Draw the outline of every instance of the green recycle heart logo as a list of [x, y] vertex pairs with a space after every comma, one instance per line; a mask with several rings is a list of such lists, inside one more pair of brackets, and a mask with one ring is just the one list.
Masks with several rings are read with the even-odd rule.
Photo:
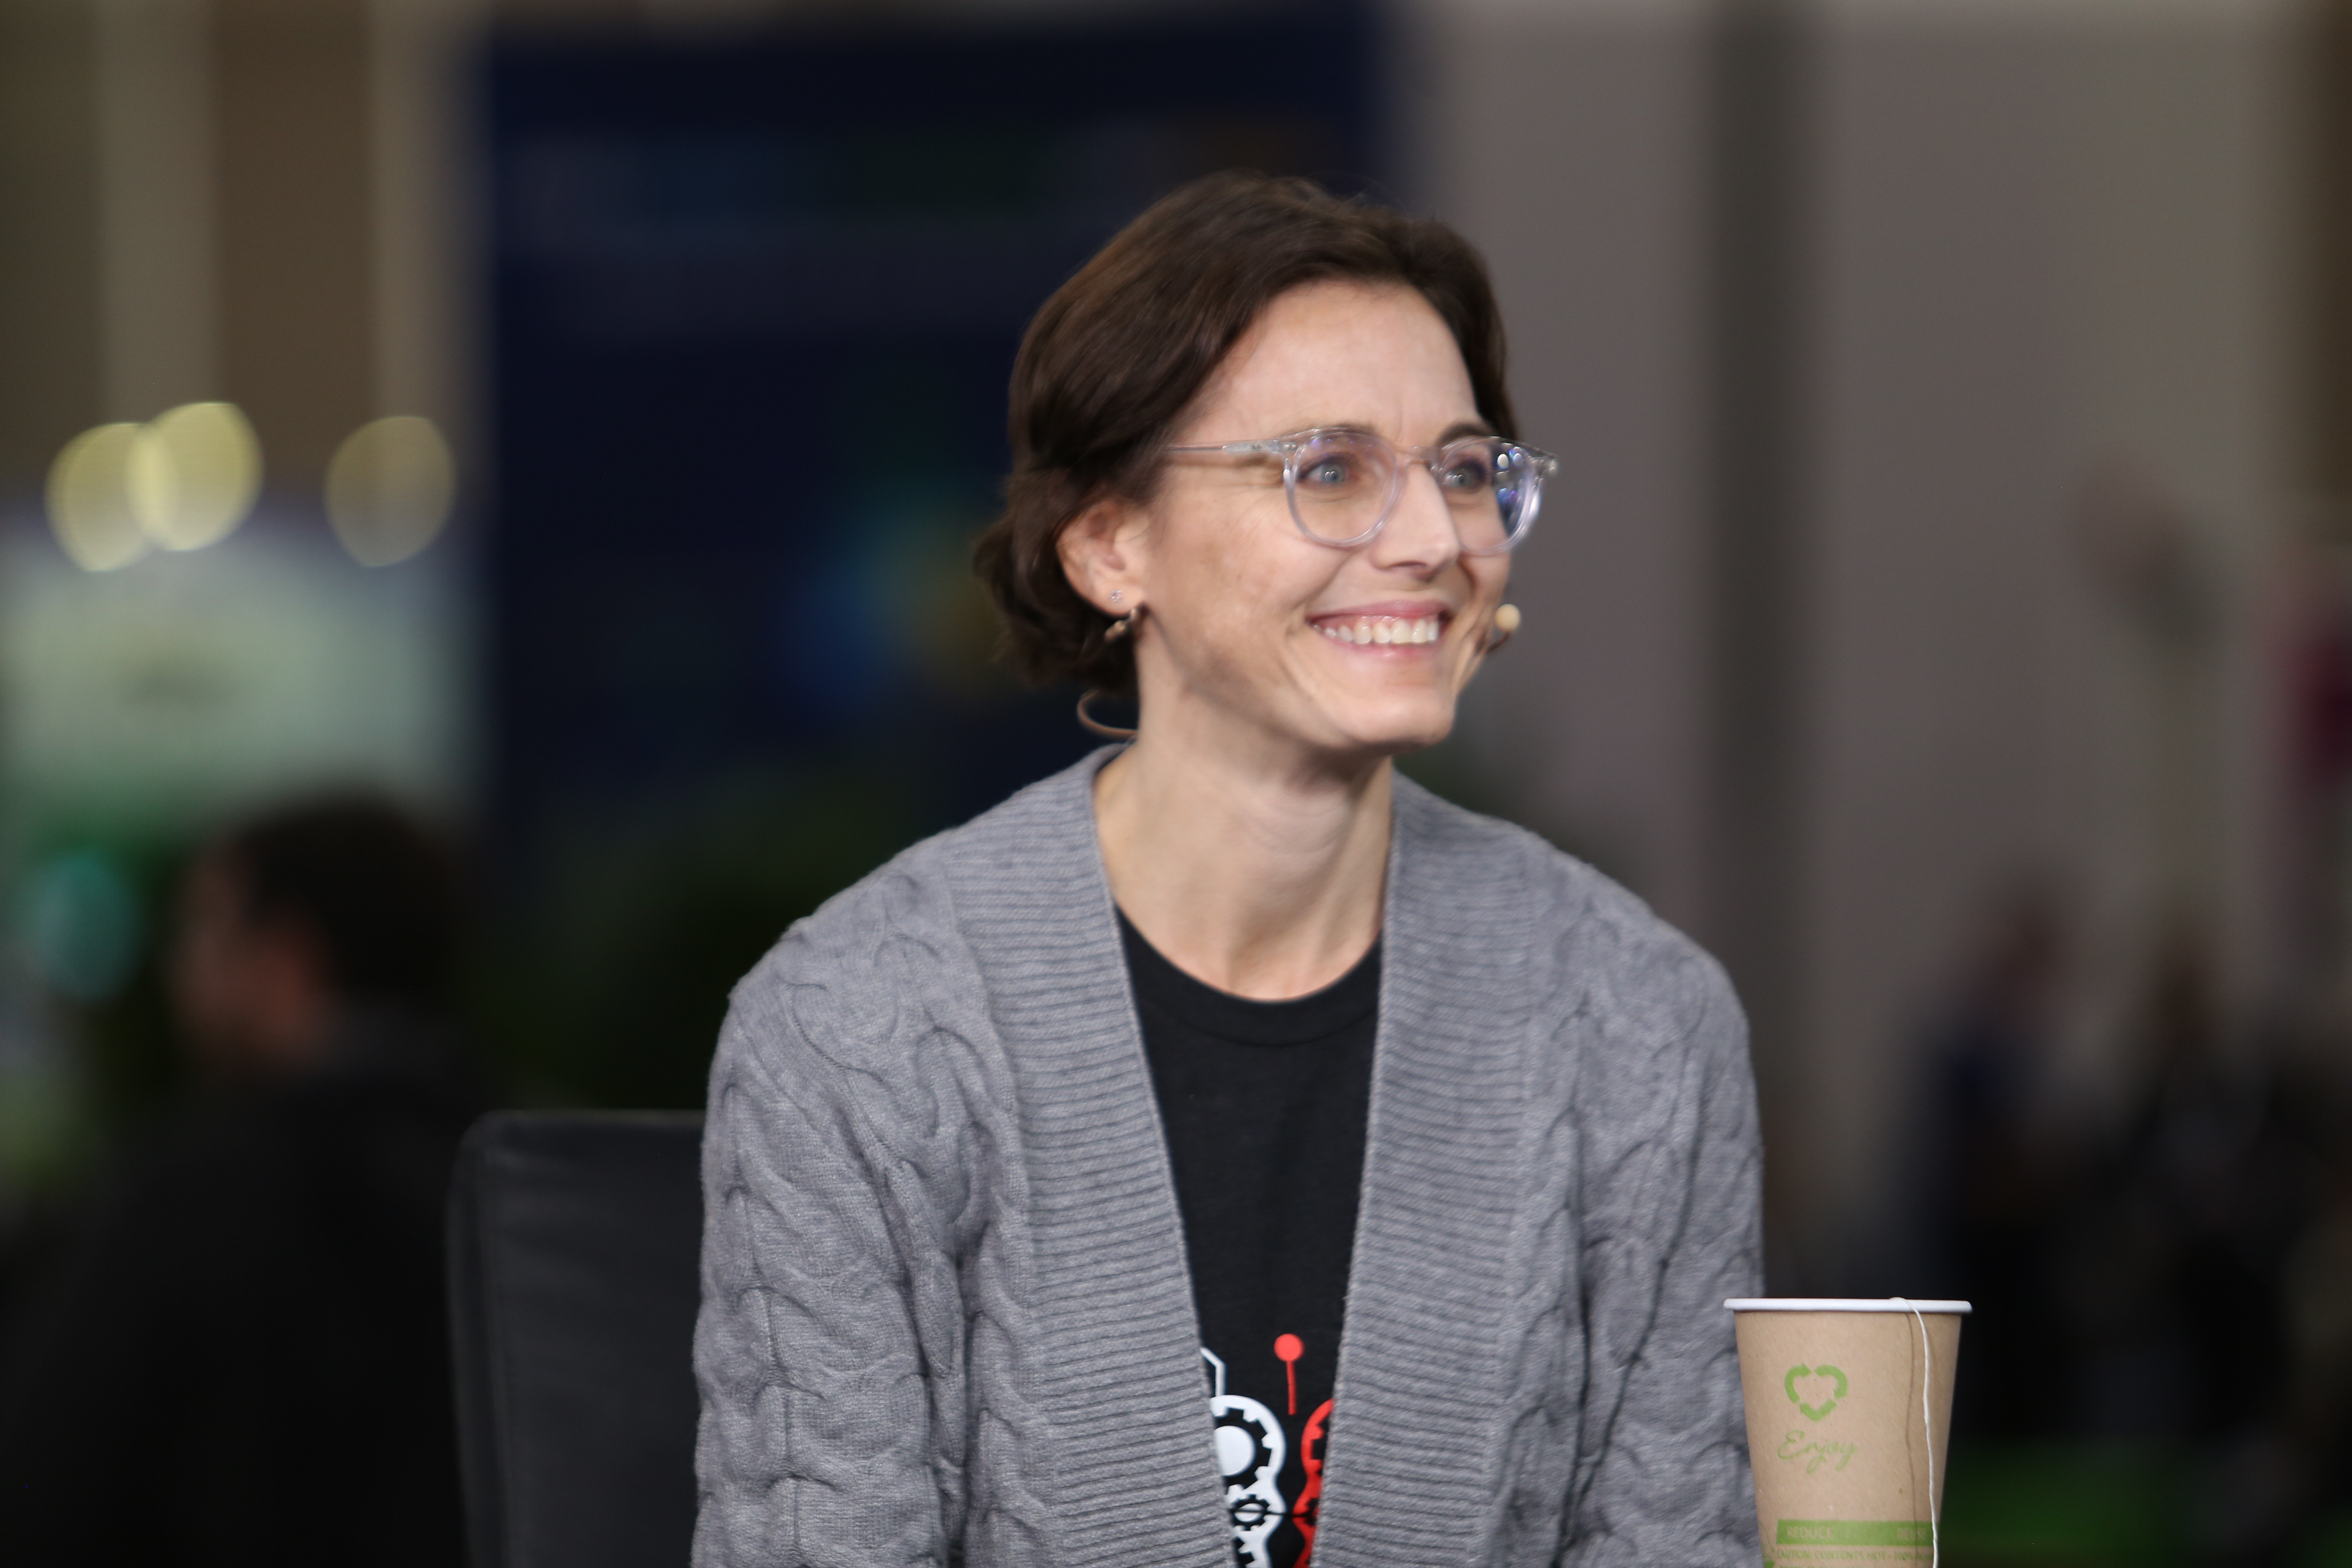
[[[1816, 1367], [1801, 1364], [1790, 1368], [1784, 1379], [1784, 1388], [1790, 1401], [1795, 1404], [1807, 1420], [1818, 1422], [1829, 1415], [1848, 1394], [1849, 1386], [1846, 1374], [1835, 1366], [1825, 1363]], [[1802, 1403], [1796, 1385], [1800, 1378], [1824, 1377], [1833, 1381], [1834, 1392], [1817, 1405]]]

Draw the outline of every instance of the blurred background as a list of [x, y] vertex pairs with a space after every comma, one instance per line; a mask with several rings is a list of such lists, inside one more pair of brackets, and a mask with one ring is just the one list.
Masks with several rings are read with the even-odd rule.
[[2278, 0], [1459, 0], [833, 5], [782, 0], [9, 0], [0, 10], [0, 1314], [17, 1316], [107, 1165], [198, 1086], [165, 985], [183, 874], [225, 823], [328, 789], [395, 801], [461, 849], [474, 899], [457, 1007], [487, 1098], [548, 1106], [695, 1106], [727, 988], [790, 921], [893, 852], [1084, 752], [1068, 691], [1026, 692], [990, 658], [995, 627], [965, 562], [1004, 464], [1003, 383], [1028, 314], [1109, 233], [1179, 181], [1235, 164], [1306, 174], [1454, 223], [1486, 251], [1505, 300], [1524, 437], [1563, 456], [1562, 491], [1513, 567], [1528, 624], [1419, 776], [1594, 860], [1724, 957], [1750, 1010], [1767, 1124], [1772, 1289], [1973, 1298], [1948, 1505], [1953, 1563], [2352, 1563], [2352, 5]]

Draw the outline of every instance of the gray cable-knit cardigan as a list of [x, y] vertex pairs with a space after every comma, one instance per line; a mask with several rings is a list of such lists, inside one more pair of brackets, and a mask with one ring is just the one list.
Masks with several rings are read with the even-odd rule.
[[[1179, 1215], [1091, 812], [1090, 780], [1108, 751], [908, 851], [793, 928], [737, 989], [712, 1072], [704, 1165], [708, 1217], [695, 1363], [702, 1396], [697, 1565], [1223, 1566], [1233, 1560]], [[1759, 1148], [1742, 1016], [1717, 965], [1614, 884], [1521, 830], [1465, 812], [1397, 780], [1370, 1120], [1315, 1568], [1481, 1564], [1753, 1564], [1759, 1554], [1727, 1298], [1757, 1289]]]

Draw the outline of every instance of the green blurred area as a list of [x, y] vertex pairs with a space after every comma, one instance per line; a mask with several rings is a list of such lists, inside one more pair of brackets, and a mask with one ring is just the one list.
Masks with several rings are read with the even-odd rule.
[[2156, 1568], [2190, 1561], [2185, 1466], [2177, 1455], [2151, 1447], [2038, 1444], [1973, 1447], [1956, 1458], [1946, 1490], [1943, 1539], [1945, 1561], [1953, 1568]]
[[634, 816], [625, 826], [581, 827], [564, 836], [556, 886], [531, 923], [510, 929], [486, 959], [480, 984], [481, 1025], [514, 1097], [527, 1102], [625, 1108], [701, 1108], [708, 1068], [732, 988], [793, 922], [907, 846], [919, 830], [912, 793], [887, 773], [846, 766], [791, 775], [741, 778], [707, 794], [674, 817]]
[[2238, 1532], [2251, 1521], [2212, 1514], [2210, 1479], [2190, 1452], [2153, 1443], [2053, 1443], [1972, 1445], [1956, 1456], [1945, 1499], [1942, 1560], [1947, 1568], [2165, 1568], [2219, 1561], [2276, 1563], [2294, 1568], [2352, 1568], [2352, 1509], [2324, 1513], [2284, 1541], [2245, 1541]]

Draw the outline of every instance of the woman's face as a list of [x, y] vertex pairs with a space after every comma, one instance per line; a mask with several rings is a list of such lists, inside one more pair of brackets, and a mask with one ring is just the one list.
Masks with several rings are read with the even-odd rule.
[[[1451, 731], [1457, 696], [1479, 664], [1507, 577], [1507, 557], [1464, 555], [1448, 510], [1427, 467], [1405, 463], [1403, 489], [1384, 527], [1367, 544], [1339, 549], [1304, 538], [1289, 513], [1279, 459], [1174, 455], [1149, 504], [1118, 510], [1090, 531], [1073, 529], [1064, 554], [1082, 592], [1114, 616], [1142, 604], [1135, 653], [1147, 725], [1188, 708], [1326, 753], [1390, 754], [1437, 742]], [[1433, 447], [1489, 430], [1477, 413], [1464, 361], [1445, 323], [1420, 293], [1405, 286], [1329, 281], [1302, 286], [1276, 299], [1236, 345], [1172, 438], [1175, 445], [1227, 444], [1330, 426], [1375, 432], [1397, 446]]]

